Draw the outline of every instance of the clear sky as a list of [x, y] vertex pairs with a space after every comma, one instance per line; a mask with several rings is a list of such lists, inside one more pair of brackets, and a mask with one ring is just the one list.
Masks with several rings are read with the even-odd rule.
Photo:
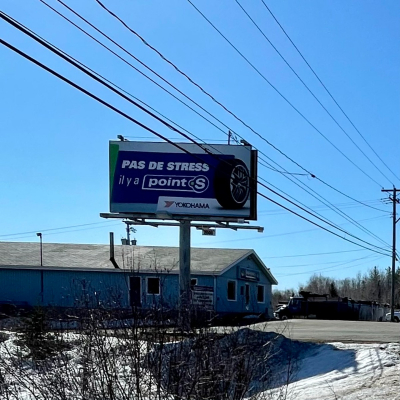
[[[325, 224], [320, 223], [352, 241], [350, 234], [373, 245], [390, 249], [392, 235], [391, 206], [380, 199], [389, 197], [380, 188], [399, 187], [400, 77], [400, 5], [399, 1], [341, 0], [335, 1], [203, 0], [191, 1], [259, 72], [248, 64], [187, 0], [169, 0], [103, 1], [106, 5], [146, 40], [239, 118], [299, 165], [293, 163], [205, 95], [107, 12], [94, 0], [64, 0], [67, 4], [262, 152], [258, 174], [262, 183], [281, 190], [297, 204], [301, 203], [348, 232], [344, 234]], [[1, 152], [0, 241], [37, 241], [36, 232], [42, 232], [44, 242], [82, 243], [108, 243], [108, 231], [114, 231], [118, 240], [125, 235], [123, 222], [101, 220], [99, 212], [109, 212], [108, 185], [108, 141], [120, 134], [131, 140], [156, 140], [150, 134], [4, 47], [0, 45], [0, 116]], [[390, 258], [352, 244], [327, 232], [259, 197], [257, 225], [265, 227], [265, 232], [218, 230], [216, 237], [202, 236], [199, 231], [192, 230], [192, 245], [198, 247], [253, 248], [279, 281], [278, 289], [296, 288], [315, 272], [338, 278], [353, 277], [375, 266], [382, 268], [390, 265]], [[214, 121], [224, 132], [213, 126], [64, 20], [38, 0], [2, 0], [0, 9], [41, 36], [208, 143], [225, 143], [227, 128]], [[178, 136], [133, 106], [93, 81], [0, 19], [0, 37], [166, 136], [181, 141]], [[134, 236], [140, 245], [178, 245], [178, 228], [155, 228], [139, 226]], [[53, 7], [94, 35], [135, 66], [164, 86], [163, 82], [76, 17], [57, 0], [45, 0]], [[275, 21], [267, 6], [355, 126], [350, 123], [326, 92]], [[312, 220], [318, 221], [260, 185], [259, 191]], [[271, 42], [337, 122], [332, 119], [272, 47]], [[346, 214], [340, 215], [302, 189], [306, 189]], [[244, 8], [268, 39], [270, 44], [239, 6]], [[278, 171], [265, 167], [272, 158]], [[356, 202], [332, 189], [327, 184], [362, 203]], [[189, 101], [169, 88], [179, 99]], [[373, 149], [366, 144], [354, 126]], [[305, 170], [318, 178], [305, 175]]]

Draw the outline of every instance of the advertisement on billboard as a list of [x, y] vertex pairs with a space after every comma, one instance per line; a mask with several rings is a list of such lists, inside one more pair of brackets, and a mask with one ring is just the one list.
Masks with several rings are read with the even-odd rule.
[[123, 213], [161, 215], [165, 218], [182, 215], [199, 219], [203, 217], [256, 219], [256, 205], [257, 153], [250, 146], [234, 145], [203, 145], [202, 149], [197, 144], [177, 143], [180, 148], [168, 143], [121, 141], [110, 141], [110, 211], [114, 213]]

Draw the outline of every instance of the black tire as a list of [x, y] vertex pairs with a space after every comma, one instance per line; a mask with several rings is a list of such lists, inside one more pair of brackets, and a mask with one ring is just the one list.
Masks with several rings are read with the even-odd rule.
[[250, 175], [247, 167], [244, 162], [238, 159], [222, 161], [216, 168], [214, 180], [214, 186], [215, 198], [222, 207], [228, 209], [238, 209], [242, 208], [248, 199], [250, 192]]
[[394, 316], [394, 322], [398, 323], [399, 322], [399, 318], [396, 316]]

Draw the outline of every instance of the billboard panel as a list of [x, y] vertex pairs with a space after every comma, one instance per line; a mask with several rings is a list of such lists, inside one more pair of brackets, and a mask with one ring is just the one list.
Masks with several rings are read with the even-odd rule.
[[256, 219], [256, 172], [257, 154], [250, 146], [230, 145], [204, 145], [208, 152], [194, 144], [178, 143], [179, 148], [169, 143], [110, 141], [110, 211], [116, 213], [125, 213], [159, 215], [172, 217], [182, 215], [200, 219], [204, 217]]

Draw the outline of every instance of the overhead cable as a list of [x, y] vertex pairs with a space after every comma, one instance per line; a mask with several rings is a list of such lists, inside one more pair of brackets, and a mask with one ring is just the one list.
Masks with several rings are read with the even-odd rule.
[[295, 70], [264, 32], [250, 15], [240, 3], [239, 0], [235, 0], [240, 8], [266, 40], [294, 74], [307, 90], [323, 109], [330, 117], [339, 128], [348, 138], [354, 145], [364, 156], [378, 171], [378, 172], [392, 184], [393, 183], [382, 171], [370, 158], [359, 146], [337, 120], [324, 105], [315, 94], [304, 81]]
[[111, 221], [103, 221], [101, 222], [89, 223], [62, 227], [46, 229], [39, 229], [32, 231], [23, 232], [8, 234], [1, 234], [0, 237], [8, 237], [24, 235], [29, 234], [33, 234], [39, 232], [47, 232], [59, 230], [74, 228], [79, 227], [94, 225], [105, 224], [109, 223]]
[[[337, 264], [337, 265], [324, 268], [320, 269], [316, 269], [311, 271], [301, 272], [296, 273], [290, 272], [290, 276], [297, 275], [305, 275], [328, 270], [333, 271], [337, 270], [350, 269], [360, 265], [364, 265], [366, 262], [364, 261], [360, 263], [346, 267], [342, 268], [335, 268], [337, 267], [355, 262], [355, 261], [360, 260], [358, 259], [354, 259], [354, 260], [341, 263]], [[371, 260], [375, 261], [379, 260], [383, 258], [382, 256], [378, 256], [371, 255], [360, 259], [369, 259], [370, 258]], [[285, 276], [288, 274], [280, 274], [278, 273], [274, 275], [278, 276], [277, 277], [281, 276]]]
[[[47, 45], [46, 47], [49, 49], [54, 48], [58, 53], [56, 54], [62, 53], [65, 60], [70, 59], [81, 66], [78, 68], [85, 72], [82, 68], [86, 69], [95, 74], [99, 78], [103, 79], [115, 87], [139, 101], [147, 106], [149, 106], [136, 97], [132, 95], [99, 74], [68, 54], [41, 37], [31, 30], [17, 21], [9, 17], [14, 23], [21, 26], [21, 27], [29, 32], [31, 37], [33, 38], [37, 37], [41, 42], [45, 42]], [[343, 230], [336, 224], [324, 217], [320, 214], [304, 204], [300, 202], [297, 202], [303, 206], [302, 210], [304, 210], [308, 212], [315, 217], [333, 227], [347, 233], [347, 232]], [[353, 220], [363, 231], [374, 237], [380, 241], [384, 244], [388, 244], [383, 241], [378, 237], [368, 230]], [[278, 190], [295, 201], [298, 201], [291, 196], [280, 189], [273, 185], [272, 186], [277, 190]], [[295, 182], [294, 183], [311, 195], [319, 200], [319, 199], [307, 190], [300, 186]], [[185, 131], [195, 137], [199, 140], [201, 140], [200, 138], [183, 128]], [[270, 185], [272, 185], [263, 178], [258, 178]], [[214, 146], [207, 145], [210, 147], [215, 150]], [[283, 197], [275, 192], [275, 193], [283, 198], [288, 201], [288, 200]], [[131, 101], [124, 96], [123, 96], [126, 100]], [[170, 122], [174, 123], [174, 122], [167, 118]], [[172, 126], [166, 125], [171, 129]], [[347, 215], [340, 211], [343, 214], [347, 217]], [[352, 218], [348, 217], [349, 218], [345, 218], [349, 220]], [[326, 204], [323, 200], [322, 203]], [[190, 139], [187, 136], [186, 139]], [[157, 111], [152, 108], [152, 110]], [[179, 125], [175, 124], [181, 128]], [[292, 204], [296, 203], [291, 202]], [[311, 210], [307, 211], [306, 209]], [[296, 206], [298, 207], [298, 203]], [[132, 104], [136, 105], [135, 103]], [[348, 235], [352, 236], [351, 234]]]
[[[245, 60], [288, 104], [316, 131], [364, 175], [374, 182], [381, 188], [383, 186], [374, 179], [355, 163], [346, 155], [325, 135], [298, 109], [260, 72], [215, 26], [190, 0], [187, 0], [211, 25]], [[228, 109], [203, 88], [195, 82], [186, 74], [182, 71], [153, 46], [150, 45], [145, 39], [129, 26], [119, 17], [105, 6], [100, 0], [95, 0], [101, 7], [125, 26], [128, 30], [134, 34], [147, 46], [157, 53], [161, 58], [172, 66], [176, 70], [215, 102], [223, 108], [230, 114], [263, 140], [267, 140], [257, 132], [249, 125]], [[314, 176], [295, 161], [291, 159], [295, 164], [312, 176]], [[289, 157], [278, 149], [277, 150], [286, 157]], [[61, 3], [61, 0], [56, 0]]]
[[[60, 74], [3, 40], [0, 40], [0, 43], [4, 45], [57, 77], [109, 108], [150, 132], [184, 152], [189, 152], [178, 144], [173, 142], [164, 136], [138, 121], [122, 111]], [[28, 35], [56, 54], [75, 66], [83, 72], [121, 96], [133, 104], [136, 102], [122, 94], [112, 87], [78, 65], [30, 33], [14, 22], [4, 13], [0, 13], [0, 17]], [[374, 245], [359, 238], [343, 230], [342, 231], [346, 234], [377, 249], [375, 250], [355, 242], [334, 232], [303, 216], [263, 194], [258, 192], [259, 195], [305, 220], [336, 236], [361, 247], [366, 248], [381, 254], [387, 255], [380, 251], [388, 251], [378, 246]], [[329, 222], [325, 221], [299, 206], [265, 185], [258, 183], [280, 197], [316, 218], [327, 224], [333, 226]], [[136, 103], [136, 106], [151, 115], [152, 113]], [[155, 115], [154, 118], [161, 122], [167, 126], [171, 126]], [[189, 139], [207, 152], [202, 145], [195, 142], [190, 137]], [[178, 133], [188, 138], [189, 137], [173, 127], [172, 128]]]
[[368, 146], [374, 153], [377, 157], [385, 166], [392, 174], [396, 179], [400, 180], [400, 179], [393, 171], [384, 161], [369, 143], [364, 136], [355, 125], [348, 115], [339, 104], [332, 94], [325, 85], [312, 67], [306, 59], [302, 53], [290, 37], [279, 21], [277, 19], [271, 10], [267, 5], [264, 0], [261, 0], [264, 5], [270, 14], [276, 22], [295, 49], [304, 61], [314, 75], [328, 94], [340, 110], [356, 131], [361, 137]]
[[[229, 127], [176, 87], [149, 67], [135, 56], [91, 23], [70, 7], [60, 0], [57, 1], [94, 29], [109, 40], [114, 44], [141, 64], [193, 103], [204, 111], [209, 115], [228, 129], [232, 131], [242, 139], [244, 138], [236, 133]], [[112, 50], [91, 35], [61, 13], [52, 7], [43, 0], [38, 0], [40, 1], [55, 12], [106, 49], [133, 68], [184, 105], [225, 134], [227, 133], [197, 111], [185, 103], [180, 99], [145, 74]], [[144, 104], [168, 120], [198, 139], [197, 137], [163, 115], [158, 112], [148, 105], [114, 84], [113, 85]], [[301, 175], [301, 174], [290, 172], [286, 170], [282, 171], [274, 167], [270, 166], [269, 168], [284, 175]], [[276, 150], [285, 155], [289, 160], [293, 162], [291, 158], [287, 156], [283, 153], [271, 143], [265, 139], [264, 140]], [[283, 168], [263, 152], [259, 150], [260, 153], [266, 157], [272, 162], [277, 165], [282, 169]], [[314, 178], [317, 178], [314, 174], [301, 167], [307, 174]], [[303, 187], [296, 184], [298, 186], [320, 201], [322, 201], [313, 195]], [[319, 178], [317, 179], [326, 184], [324, 181]], [[368, 208], [375, 208], [370, 206], [365, 204]], [[346, 197], [353, 199], [351, 196], [346, 195]], [[343, 194], [340, 190], [335, 190], [340, 193]], [[93, 72], [101, 77], [102, 76], [91, 70]], [[330, 187], [334, 189], [332, 186], [327, 184]], [[303, 183], [303, 185], [308, 186]]]

